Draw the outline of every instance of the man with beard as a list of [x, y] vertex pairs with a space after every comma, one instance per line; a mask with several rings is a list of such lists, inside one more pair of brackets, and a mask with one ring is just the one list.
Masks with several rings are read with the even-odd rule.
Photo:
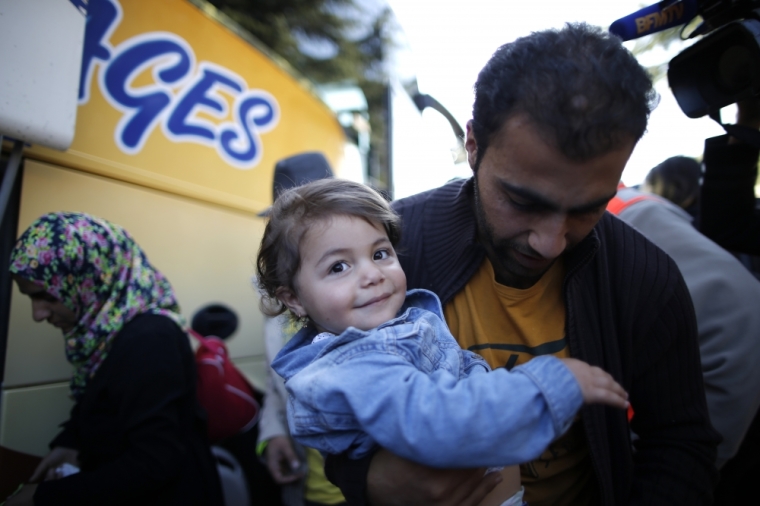
[[[714, 465], [719, 437], [710, 424], [706, 408], [692, 303], [680, 273], [670, 258], [630, 227], [604, 211], [614, 196], [624, 167], [643, 132], [656, 98], [648, 75], [618, 40], [601, 30], [582, 24], [533, 34], [500, 47], [478, 76], [472, 120], [467, 125], [466, 149], [474, 176], [394, 203], [404, 222], [399, 258], [408, 277], [408, 288], [427, 288], [441, 297], [448, 325], [462, 347], [482, 354], [492, 367], [512, 367], [543, 354], [575, 357], [607, 370], [629, 392], [634, 414], [630, 424], [625, 414], [603, 407], [586, 407], [568, 433], [552, 443], [538, 460], [520, 466], [527, 501], [531, 506], [571, 504], [709, 504], [717, 474]], [[338, 456], [328, 458], [327, 475], [341, 487], [350, 504], [476, 505], [498, 481], [497, 472], [483, 477], [483, 470], [440, 470], [424, 468], [382, 450], [360, 461]]]

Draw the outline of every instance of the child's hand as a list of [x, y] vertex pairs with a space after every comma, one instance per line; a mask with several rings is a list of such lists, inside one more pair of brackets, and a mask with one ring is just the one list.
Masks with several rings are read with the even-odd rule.
[[611, 375], [598, 367], [592, 366], [582, 361], [571, 358], [561, 359], [574, 375], [580, 386], [585, 404], [605, 404], [622, 409], [626, 409], [629, 405], [627, 392], [613, 379]]

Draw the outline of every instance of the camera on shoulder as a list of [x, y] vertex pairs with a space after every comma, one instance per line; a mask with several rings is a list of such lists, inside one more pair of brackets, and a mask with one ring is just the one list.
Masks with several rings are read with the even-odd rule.
[[705, 35], [702, 39], [681, 52], [670, 61], [667, 74], [669, 85], [680, 107], [688, 117], [697, 118], [707, 115], [715, 116], [721, 108], [742, 100], [760, 96], [760, 0], [665, 0], [613, 22], [609, 30], [626, 41], [679, 25], [686, 25], [699, 14], [703, 21], [687, 38]]

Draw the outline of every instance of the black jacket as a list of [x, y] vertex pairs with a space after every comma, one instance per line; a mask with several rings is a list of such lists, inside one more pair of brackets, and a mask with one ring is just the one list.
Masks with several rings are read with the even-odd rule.
[[[598, 502], [605, 505], [646, 504], [711, 504], [717, 473], [714, 465], [719, 437], [709, 423], [702, 379], [695, 318], [689, 293], [674, 262], [643, 236], [607, 212], [591, 233], [565, 256], [566, 276], [563, 286], [566, 309], [566, 334], [572, 356], [606, 369], [629, 393], [635, 416], [630, 427], [623, 411], [599, 406], [583, 407], [582, 416], [598, 485]], [[472, 180], [460, 181], [393, 203], [403, 220], [404, 230], [398, 250], [409, 288], [426, 288], [438, 294], [444, 304], [466, 285], [486, 255], [477, 240], [475, 218], [472, 206]], [[352, 504], [364, 504], [367, 471], [371, 458], [352, 462], [340, 456], [328, 458], [329, 477], [340, 485]], [[639, 436], [632, 443], [629, 428]]]
[[196, 400], [196, 378], [194, 358], [186, 335], [170, 318], [144, 313], [127, 323], [115, 338], [110, 352], [73, 409], [70, 420], [63, 424], [63, 430], [50, 445], [79, 449], [81, 472], [63, 479], [40, 483], [34, 499], [37, 506], [142, 504], [147, 505], [222, 505], [221, 489], [214, 462], [206, 438], [205, 415]]

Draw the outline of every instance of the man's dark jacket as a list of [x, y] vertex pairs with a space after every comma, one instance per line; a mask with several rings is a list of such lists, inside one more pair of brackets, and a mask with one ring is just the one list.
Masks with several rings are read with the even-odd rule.
[[[607, 212], [591, 233], [565, 256], [566, 273], [563, 288], [566, 311], [566, 335], [572, 356], [607, 370], [629, 393], [635, 415], [630, 426], [623, 411], [596, 405], [582, 408], [582, 416], [598, 486], [597, 502], [607, 505], [644, 504], [710, 504], [717, 475], [714, 465], [719, 437], [709, 423], [700, 364], [695, 316], [688, 290], [674, 262], [641, 234]], [[410, 288], [426, 288], [438, 294], [444, 305], [467, 284], [486, 256], [476, 237], [476, 222], [472, 205], [473, 179], [453, 181], [440, 188], [397, 201], [393, 206], [403, 219], [403, 238], [397, 249]], [[327, 475], [342, 488], [350, 504], [365, 504], [366, 475], [371, 457], [352, 462], [341, 456], [328, 458]], [[630, 429], [639, 436], [632, 442]]]

